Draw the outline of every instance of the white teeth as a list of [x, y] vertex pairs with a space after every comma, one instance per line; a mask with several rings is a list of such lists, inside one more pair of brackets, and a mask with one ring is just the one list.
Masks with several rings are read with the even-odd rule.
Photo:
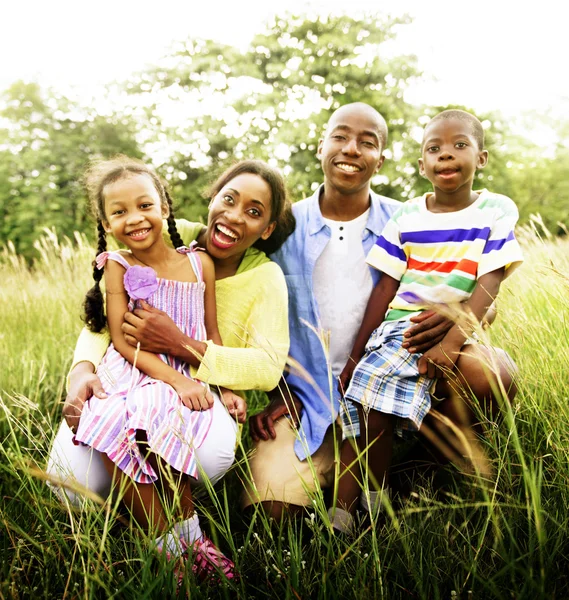
[[236, 234], [230, 229], [223, 225], [219, 224], [217, 226], [218, 230], [224, 234], [225, 235], [232, 238], [233, 239], [237, 239], [238, 235]]
[[346, 171], [347, 172], [355, 172], [360, 171], [359, 167], [353, 165], [342, 163], [335, 165], [342, 170]]
[[140, 237], [144, 235], [149, 232], [149, 229], [145, 229], [143, 230], [139, 230], [135, 232], [128, 234], [131, 237]]

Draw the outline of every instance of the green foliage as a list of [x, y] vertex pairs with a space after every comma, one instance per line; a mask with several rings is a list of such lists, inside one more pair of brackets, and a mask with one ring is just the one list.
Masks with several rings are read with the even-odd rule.
[[[219, 42], [192, 39], [181, 43], [154, 67], [131, 77], [118, 97], [125, 109], [100, 115], [96, 106], [84, 106], [34, 84], [17, 82], [4, 93], [0, 111], [0, 245], [11, 239], [17, 250], [28, 258], [36, 256], [32, 244], [44, 227], [56, 227], [60, 233], [71, 237], [74, 231], [91, 234], [93, 228], [80, 180], [88, 159], [97, 155], [109, 156], [119, 152], [151, 161], [171, 184], [177, 216], [204, 221], [208, 202], [203, 195], [215, 176], [235, 160], [254, 157], [268, 160], [284, 170], [294, 201], [308, 195], [323, 178], [316, 154], [318, 141], [332, 112], [341, 105], [359, 100], [373, 105], [387, 118], [390, 134], [384, 166], [372, 182], [378, 193], [404, 200], [429, 190], [430, 184], [418, 175], [417, 162], [420, 152], [418, 140], [426, 118], [447, 107], [417, 107], [405, 102], [404, 91], [420, 75], [414, 55], [393, 55], [389, 43], [408, 21], [375, 15], [359, 20], [344, 15], [314, 19], [289, 15], [275, 18], [243, 51]], [[490, 162], [480, 174], [479, 185], [510, 196], [519, 204], [522, 223], [539, 212], [545, 225], [556, 234], [565, 233], [569, 189], [566, 174], [569, 163], [569, 123], [550, 123], [533, 115], [532, 120], [558, 130], [559, 143], [554, 156], [544, 156], [541, 149], [511, 132], [510, 126], [497, 114], [477, 114], [486, 124]]]
[[[408, 139], [408, 124], [417, 118], [416, 109], [404, 101], [403, 92], [411, 80], [419, 74], [414, 56], [389, 57], [384, 47], [404, 20], [371, 18], [363, 22], [346, 16], [323, 18], [313, 21], [291, 16], [277, 19], [269, 25], [265, 33], [257, 35], [244, 53], [212, 41], [190, 41], [182, 45], [157, 68], [141, 74], [127, 85], [127, 89], [138, 98], [152, 90], [158, 100], [148, 110], [154, 129], [169, 139], [171, 149], [167, 171], [180, 207], [177, 214], [190, 218], [204, 215], [206, 202], [198, 199], [213, 175], [235, 160], [253, 157], [272, 161], [283, 168], [295, 200], [305, 197], [322, 178], [319, 162], [316, 157], [318, 140], [332, 112], [342, 104], [358, 101], [371, 103], [384, 115], [390, 127], [390, 144], [398, 144]], [[404, 165], [388, 162], [384, 172], [382, 193], [406, 197], [411, 189]], [[194, 104], [192, 113], [168, 129], [169, 113], [181, 101]]]
[[81, 178], [89, 159], [98, 155], [106, 156], [121, 152], [136, 157], [142, 156], [135, 140], [136, 127], [132, 120], [118, 115], [107, 117], [99, 116], [94, 109], [75, 105], [54, 93], [44, 93], [38, 85], [19, 82], [11, 86], [3, 95], [4, 107], [0, 114], [6, 124], [0, 131], [0, 242], [11, 240], [21, 254], [32, 256], [33, 244], [44, 228], [54, 227], [70, 236], [76, 231], [85, 232], [93, 229], [86, 199], [81, 186]]

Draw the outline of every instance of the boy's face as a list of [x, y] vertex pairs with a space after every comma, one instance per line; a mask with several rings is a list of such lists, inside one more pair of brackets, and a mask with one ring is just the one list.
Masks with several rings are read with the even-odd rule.
[[381, 130], [381, 124], [378, 120], [373, 109], [367, 110], [357, 106], [346, 106], [336, 111], [330, 120], [324, 138], [320, 140], [317, 155], [321, 162], [325, 178], [325, 185], [333, 188], [342, 194], [349, 195], [357, 192], [368, 186], [372, 177], [380, 168], [383, 163], [383, 138]]
[[474, 136], [469, 122], [461, 119], [451, 118], [447, 119], [440, 119], [429, 125], [425, 131], [422, 150], [422, 157], [419, 161], [420, 174], [428, 179], [436, 190], [438, 189], [446, 193], [452, 193], [466, 186], [472, 187], [476, 169], [484, 167], [487, 163], [488, 153], [484, 150], [480, 150]]

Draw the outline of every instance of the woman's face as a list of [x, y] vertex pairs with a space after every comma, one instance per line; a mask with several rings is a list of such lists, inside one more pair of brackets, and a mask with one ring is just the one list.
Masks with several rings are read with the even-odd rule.
[[272, 204], [271, 189], [267, 182], [259, 176], [251, 173], [243, 173], [230, 180], [211, 201], [209, 208], [208, 226], [206, 234], [206, 248], [209, 254], [219, 260], [242, 256], [248, 248], [261, 238], [266, 240], [274, 230], [276, 223], [271, 221]]

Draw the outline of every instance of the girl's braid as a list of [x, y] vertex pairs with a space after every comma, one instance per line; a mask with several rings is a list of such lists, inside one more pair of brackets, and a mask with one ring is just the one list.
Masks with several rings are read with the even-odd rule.
[[177, 229], [173, 212], [172, 200], [167, 190], [164, 189], [165, 196], [168, 204], [169, 211], [169, 215], [167, 220], [168, 230], [172, 243], [174, 248], [178, 248], [184, 245], [181, 237]]
[[[93, 278], [95, 282], [94, 286], [87, 292], [84, 302], [84, 315], [83, 319], [89, 329], [95, 332], [100, 332], [106, 324], [106, 318], [104, 312], [104, 302], [103, 295], [100, 288], [100, 282], [103, 276], [103, 270], [96, 267], [96, 261], [93, 261]], [[97, 255], [107, 250], [106, 233], [102, 223], [99, 219], [97, 224], [98, 240]]]

